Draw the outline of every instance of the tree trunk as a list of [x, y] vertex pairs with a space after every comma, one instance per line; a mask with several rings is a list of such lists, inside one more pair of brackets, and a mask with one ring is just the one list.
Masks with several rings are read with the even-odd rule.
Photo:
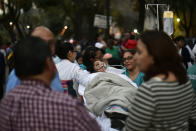
[[163, 16], [162, 18], [163, 15], [163, 11], [162, 13], [161, 9], [159, 9], [159, 31], [163, 31]]
[[145, 0], [139, 0], [139, 6], [140, 4], [139, 11], [139, 22], [138, 20], [139, 26], [139, 32], [142, 32], [144, 27], [145, 11]]
[[96, 37], [96, 30], [94, 26], [94, 16], [96, 15], [92, 14], [91, 14], [89, 18], [89, 28], [87, 37], [89, 41], [93, 43]]
[[18, 33], [19, 35], [20, 40], [21, 39], [24, 38], [24, 35], [21, 30], [18, 22], [16, 21], [15, 20], [15, 25]]
[[185, 28], [186, 36], [186, 37], [190, 37], [190, 29], [189, 28]]
[[13, 27], [11, 27], [8, 25], [4, 23], [3, 26], [8, 32], [12, 42], [14, 42], [16, 39], [15, 35], [13, 31]]
[[[74, 18], [72, 21], [73, 23], [73, 31], [75, 36], [73, 37], [77, 40], [79, 40], [81, 35], [82, 30], [81, 32], [82, 27], [81, 29], [82, 25], [83, 27], [83, 22], [82, 18], [78, 15], [75, 17]], [[75, 13], [75, 15], [76, 15], [76, 14]]]

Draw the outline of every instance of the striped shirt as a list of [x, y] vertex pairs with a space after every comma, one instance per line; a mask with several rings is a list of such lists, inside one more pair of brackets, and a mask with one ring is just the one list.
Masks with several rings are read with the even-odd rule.
[[129, 115], [126, 122], [125, 130], [128, 131], [145, 131], [143, 130], [154, 131], [188, 131], [188, 123], [189, 119], [196, 119], [196, 97], [193, 91], [190, 81], [186, 83], [181, 85], [180, 86], [178, 82], [168, 82], [160, 81], [153, 79], [152, 79], [147, 82], [143, 83], [139, 89], [138, 87], [138, 90], [134, 99], [128, 110], [129, 114]]

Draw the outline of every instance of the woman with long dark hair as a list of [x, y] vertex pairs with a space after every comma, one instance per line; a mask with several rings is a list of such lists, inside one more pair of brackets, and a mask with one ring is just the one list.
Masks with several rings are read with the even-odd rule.
[[188, 124], [189, 119], [196, 119], [196, 98], [194, 93], [190, 82], [187, 77], [185, 69], [182, 64], [181, 59], [174, 44], [168, 35], [162, 32], [154, 31], [149, 31], [142, 34], [141, 35], [138, 41], [136, 57], [136, 61], [140, 70], [145, 73], [144, 79], [145, 81], [137, 91], [135, 97], [130, 105], [128, 110], [129, 114], [126, 124], [125, 130], [129, 131], [132, 130], [136, 131], [140, 131], [149, 130], [147, 131], [156, 130], [162, 130], [169, 131], [173, 130], [178, 131], [188, 131], [189, 122]]
[[91, 46], [90, 46], [86, 48], [83, 56], [83, 63], [86, 67], [86, 70], [91, 73], [94, 73], [95, 71], [93, 67], [93, 65], [96, 59], [96, 51], [95, 47]]

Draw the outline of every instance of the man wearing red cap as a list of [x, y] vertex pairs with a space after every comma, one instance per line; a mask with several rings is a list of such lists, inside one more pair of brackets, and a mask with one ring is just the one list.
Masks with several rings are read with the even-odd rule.
[[135, 36], [134, 32], [131, 32], [130, 36], [130, 40], [129, 38], [128, 41], [124, 44], [126, 45], [124, 45], [126, 49], [136, 49], [137, 43], [136, 39], [135, 41]]
[[136, 49], [137, 43], [137, 41], [133, 39], [130, 39], [130, 41], [129, 39], [125, 45], [125, 48], [128, 49]]

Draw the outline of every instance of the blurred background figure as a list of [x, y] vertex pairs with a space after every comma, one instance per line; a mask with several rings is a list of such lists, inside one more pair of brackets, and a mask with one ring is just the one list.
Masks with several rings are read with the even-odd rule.
[[129, 32], [125, 33], [124, 37], [121, 39], [123, 40], [121, 44], [121, 48], [123, 52], [124, 51], [128, 49], [135, 49], [137, 44], [137, 41], [136, 43], [134, 32], [128, 33]]
[[194, 45], [194, 46], [192, 50], [193, 53], [195, 57], [195, 61], [194, 61], [196, 64], [196, 39]]
[[86, 67], [86, 70], [91, 73], [95, 72], [94, 71], [94, 69], [93, 65], [96, 60], [100, 60], [102, 58], [102, 53], [99, 49], [98, 53], [99, 52], [98, 54], [101, 54], [101, 55], [96, 55], [96, 50], [98, 50], [94, 48], [96, 47], [90, 46], [86, 48], [83, 55], [83, 63]]
[[[191, 80], [193, 89], [194, 89], [196, 95], [196, 63], [195, 64], [194, 62], [194, 64], [190, 67], [189, 67], [187, 71], [189, 79]], [[195, 63], [196, 62], [196, 59], [195, 57]]]
[[103, 49], [95, 48], [95, 59], [98, 60], [102, 60], [103, 58], [103, 56], [105, 53]]
[[176, 47], [177, 47], [179, 53], [182, 57], [183, 63], [186, 69], [188, 69], [188, 67], [192, 66], [194, 60], [194, 56], [189, 46], [185, 44], [185, 38], [183, 36], [179, 36], [175, 38]]
[[108, 44], [107, 48], [105, 49], [105, 53], [108, 53], [112, 55], [112, 58], [119, 59], [120, 59], [120, 51], [119, 47], [115, 45], [115, 41], [113, 39], [109, 39], [107, 44]]
[[135, 41], [135, 36], [133, 32], [132, 32], [130, 36], [130, 38], [125, 44], [125, 48], [128, 49], [136, 49], [137, 43], [136, 39]]
[[14, 67], [14, 63], [13, 54], [13, 50], [14, 46], [19, 42], [15, 41], [15, 43], [11, 42], [13, 43], [9, 42], [7, 42], [7, 46], [8, 46], [6, 49], [6, 59], [9, 69], [9, 74], [11, 72]]
[[100, 49], [105, 49], [107, 46], [106, 42], [104, 41], [102, 36], [100, 35], [98, 35], [97, 40], [96, 44], [95, 42], [95, 47], [96, 47]]
[[121, 46], [121, 52], [125, 51], [126, 49], [125, 45], [126, 45], [127, 42], [130, 38], [130, 34], [131, 33], [128, 32], [124, 33], [124, 35], [122, 39]]
[[86, 70], [86, 67], [83, 63], [83, 55], [81, 53], [77, 53], [76, 60], [79, 65], [81, 69]]
[[3, 97], [4, 91], [5, 75], [5, 61], [4, 56], [2, 52], [0, 52], [0, 101]]

